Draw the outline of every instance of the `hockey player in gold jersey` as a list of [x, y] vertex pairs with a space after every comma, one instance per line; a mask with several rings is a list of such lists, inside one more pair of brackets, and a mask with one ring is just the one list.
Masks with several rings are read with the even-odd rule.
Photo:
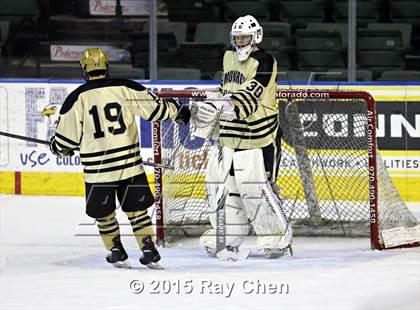
[[254, 17], [249, 15], [239, 18], [232, 24], [231, 35], [232, 48], [224, 52], [221, 87], [218, 93], [207, 92], [207, 101], [192, 107], [192, 123], [200, 128], [209, 127], [218, 122], [219, 149], [212, 151], [213, 155], [209, 162], [207, 178], [207, 190], [210, 208], [210, 218], [213, 228], [205, 233], [199, 241], [212, 255], [221, 249], [216, 249], [216, 232], [221, 230], [216, 225], [217, 211], [222, 200], [226, 199], [223, 207], [226, 221], [225, 230], [226, 240], [225, 251], [219, 258], [226, 254], [227, 259], [235, 260], [235, 256], [251, 226], [258, 236], [257, 241], [257, 249], [264, 249], [267, 258], [279, 257], [291, 246], [292, 230], [283, 211], [281, 204], [271, 185], [275, 180], [275, 170], [277, 154], [280, 150], [278, 145], [280, 133], [278, 119], [279, 113], [276, 97], [277, 62], [271, 55], [257, 46], [263, 40], [263, 29]]
[[154, 233], [150, 217], [146, 210], [155, 202], [142, 165], [137, 126], [135, 120], [136, 115], [150, 121], [174, 119], [180, 123], [186, 123], [189, 119], [189, 110], [182, 107], [174, 100], [163, 100], [151, 93], [142, 85], [130, 80], [120, 79], [109, 79], [108, 74], [108, 57], [100, 48], [89, 48], [83, 52], [80, 61], [86, 83], [80, 86], [69, 95], [62, 106], [58, 125], [50, 146], [53, 153], [59, 156], [71, 156], [76, 148], [80, 148], [80, 155], [84, 168], [86, 204], [86, 213], [97, 221], [98, 228], [104, 244], [109, 253], [106, 260], [118, 267], [127, 266], [127, 254], [121, 242], [119, 228], [115, 213], [117, 197], [122, 209], [127, 215], [140, 248], [144, 252], [139, 262], [152, 268], [159, 267], [160, 256], [152, 240]]

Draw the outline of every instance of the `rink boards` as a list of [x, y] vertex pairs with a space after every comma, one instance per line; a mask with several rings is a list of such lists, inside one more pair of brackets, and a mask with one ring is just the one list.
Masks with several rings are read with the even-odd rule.
[[[378, 144], [383, 158], [394, 183], [405, 201], [420, 201], [420, 122], [420, 83], [361, 83], [349, 84], [320, 83], [312, 84], [309, 88], [352, 90], [361, 90], [371, 92], [377, 103], [378, 125]], [[81, 163], [78, 156], [68, 159], [57, 158], [51, 154], [46, 146], [0, 137], [0, 193], [11, 193], [49, 195], [83, 195], [84, 188]], [[51, 111], [59, 109], [66, 96], [82, 82], [80, 81], [0, 80], [0, 130], [44, 140], [49, 140], [56, 117]], [[199, 89], [219, 86], [217, 82], [192, 82], [144, 82], [145, 85], [155, 91], [163, 89], [178, 89], [195, 88]], [[139, 124], [141, 129], [141, 146], [143, 159], [152, 161], [151, 124], [142, 120]], [[189, 157], [184, 163], [192, 168], [198, 163]], [[306, 84], [292, 84], [293, 88], [300, 89], [306, 88]], [[149, 181], [153, 182], [150, 168], [147, 169]], [[288, 85], [279, 84], [279, 88], [288, 88]]]

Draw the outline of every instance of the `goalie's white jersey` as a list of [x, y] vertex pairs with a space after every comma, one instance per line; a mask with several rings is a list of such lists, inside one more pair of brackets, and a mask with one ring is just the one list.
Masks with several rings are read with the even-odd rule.
[[60, 118], [55, 137], [58, 147], [62, 148], [73, 149], [80, 147], [80, 155], [84, 168], [85, 182], [93, 183], [111, 182], [126, 179], [144, 172], [141, 162], [140, 149], [137, 126], [135, 120], [135, 114], [149, 121], [165, 120], [169, 118], [175, 119], [179, 105], [173, 100], [162, 100], [151, 93], [142, 85], [130, 80], [100, 79], [87, 82], [71, 93], [66, 99], [60, 111]]
[[273, 56], [261, 49], [253, 52], [246, 61], [239, 62], [233, 50], [227, 50], [224, 55], [223, 62], [222, 90], [224, 94], [230, 93], [234, 103], [237, 120], [220, 122], [220, 140], [222, 145], [234, 148], [245, 149], [260, 148], [268, 145], [274, 141], [277, 133], [278, 125], [278, 107], [276, 97], [276, 89], [277, 63]]

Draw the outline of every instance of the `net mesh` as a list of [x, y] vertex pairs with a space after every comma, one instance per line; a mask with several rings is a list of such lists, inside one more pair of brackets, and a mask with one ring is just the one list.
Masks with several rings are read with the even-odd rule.
[[[342, 99], [318, 98], [314, 99], [279, 100], [280, 121], [282, 133], [281, 156], [278, 161], [276, 187], [286, 212], [293, 225], [295, 235], [323, 235], [366, 236], [370, 234], [369, 176], [367, 102], [359, 98]], [[174, 168], [163, 170], [163, 203], [165, 231], [165, 240], [170, 241], [180, 236], [199, 235], [209, 228], [205, 184], [205, 175], [211, 147], [216, 141], [191, 137], [189, 125], [178, 125], [171, 121], [164, 121], [162, 125], [162, 151], [163, 161]], [[379, 227], [382, 233], [379, 238], [388, 239], [388, 235], [394, 236], [396, 229], [404, 240], [380, 240], [389, 246], [403, 242], [412, 242], [418, 239], [418, 223], [416, 218], [407, 208], [399, 195], [378, 154], [377, 161]]]

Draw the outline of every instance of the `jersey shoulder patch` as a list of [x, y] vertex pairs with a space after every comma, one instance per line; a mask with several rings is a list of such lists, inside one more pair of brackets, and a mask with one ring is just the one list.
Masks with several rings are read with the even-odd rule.
[[272, 73], [274, 68], [275, 60], [273, 56], [262, 49], [253, 52], [250, 56], [251, 57], [258, 61], [258, 65], [256, 74], [255, 79], [259, 82], [265, 87], [267, 86], [271, 78]]

